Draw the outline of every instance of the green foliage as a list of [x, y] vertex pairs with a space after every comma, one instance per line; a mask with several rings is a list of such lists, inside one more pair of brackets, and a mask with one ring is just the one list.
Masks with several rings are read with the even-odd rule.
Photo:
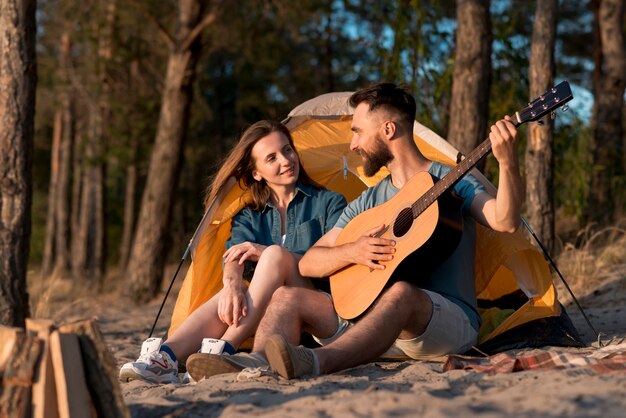
[[372, 0], [363, 2], [346, 1], [346, 10], [360, 20], [358, 30], [358, 41], [366, 55], [361, 55], [361, 59], [370, 65], [363, 69], [368, 72], [370, 80], [383, 80], [403, 84], [411, 88], [414, 93], [417, 104], [417, 120], [441, 134], [445, 134], [447, 125], [449, 98], [451, 88], [453, 64], [452, 53], [454, 49], [454, 6], [452, 1], [440, 2], [428, 0], [402, 0], [390, 2]]
[[588, 193], [589, 177], [591, 170], [590, 148], [592, 131], [580, 118], [574, 118], [567, 124], [561, 124], [555, 132], [554, 140], [555, 167], [559, 168], [555, 170], [555, 205], [562, 208], [566, 214], [574, 215], [580, 223], [585, 208]]

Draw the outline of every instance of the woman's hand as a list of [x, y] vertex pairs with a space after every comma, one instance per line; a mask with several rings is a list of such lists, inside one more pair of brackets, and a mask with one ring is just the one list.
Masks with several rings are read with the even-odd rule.
[[222, 290], [220, 298], [218, 302], [218, 316], [220, 320], [229, 326], [233, 325], [237, 327], [241, 318], [246, 316], [248, 311], [246, 294], [247, 292], [247, 287], [242, 280], [232, 280], [227, 282]]
[[247, 260], [257, 262], [262, 252], [265, 250], [266, 246], [259, 244], [253, 243], [246, 241], [246, 242], [239, 244], [234, 245], [225, 252], [223, 256], [225, 263], [236, 261], [241, 265]]

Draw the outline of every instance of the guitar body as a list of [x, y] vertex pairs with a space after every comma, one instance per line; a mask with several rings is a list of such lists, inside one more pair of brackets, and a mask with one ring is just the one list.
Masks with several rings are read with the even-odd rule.
[[334, 303], [338, 314], [345, 319], [352, 319], [363, 313], [375, 300], [390, 280], [401, 280], [417, 282], [447, 259], [457, 247], [462, 233], [462, 216], [460, 210], [463, 200], [449, 191], [443, 194], [415, 219], [406, 215], [408, 208], [434, 186], [434, 177], [427, 172], [422, 172], [417, 174], [390, 200], [358, 215], [349, 222], [338, 237], [336, 244], [342, 244], [355, 241], [375, 226], [383, 223], [388, 227], [379, 237], [396, 240], [395, 252], [393, 260], [380, 262], [387, 267], [383, 270], [371, 270], [367, 266], [352, 264], [334, 273], [330, 278], [330, 285]]

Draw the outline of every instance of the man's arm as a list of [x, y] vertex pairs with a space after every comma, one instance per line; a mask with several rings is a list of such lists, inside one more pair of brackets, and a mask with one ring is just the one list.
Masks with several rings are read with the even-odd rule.
[[336, 241], [343, 229], [334, 227], [317, 241], [315, 245], [306, 252], [299, 263], [299, 271], [302, 276], [319, 278], [326, 277], [349, 264], [360, 264], [368, 266], [373, 269], [385, 269], [384, 265], [376, 263], [376, 261], [391, 260], [393, 257], [395, 241], [372, 237], [385, 227], [381, 225], [368, 231], [356, 241], [335, 246]]
[[491, 139], [492, 151], [499, 164], [499, 176], [497, 196], [494, 198], [486, 193], [479, 193], [474, 199], [470, 209], [474, 218], [482, 224], [488, 226], [497, 231], [514, 233], [521, 223], [521, 207], [523, 199], [523, 184], [519, 169], [519, 162], [517, 154], [517, 131], [507, 115], [504, 120], [499, 121], [491, 127], [489, 138]]

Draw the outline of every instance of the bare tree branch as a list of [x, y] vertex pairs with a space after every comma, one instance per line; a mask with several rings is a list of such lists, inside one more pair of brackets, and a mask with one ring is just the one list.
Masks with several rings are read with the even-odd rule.
[[218, 15], [220, 15], [226, 4], [228, 0], [223, 1], [210, 12], [207, 13], [200, 22], [196, 25], [183, 42], [181, 47], [181, 51], [187, 50], [196, 39], [202, 32], [203, 30], [214, 22]]
[[167, 30], [160, 22], [144, 5], [141, 1], [134, 1], [135, 6], [137, 6], [140, 12], [154, 24], [162, 38], [167, 45], [167, 47], [171, 50], [175, 48], [175, 43], [174, 39]]

